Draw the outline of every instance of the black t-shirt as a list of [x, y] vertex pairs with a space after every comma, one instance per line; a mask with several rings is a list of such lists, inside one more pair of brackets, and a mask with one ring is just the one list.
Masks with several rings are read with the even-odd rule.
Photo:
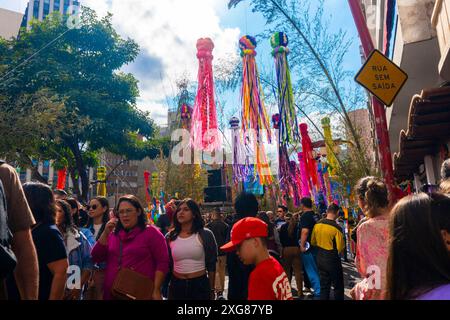
[[317, 221], [317, 217], [313, 211], [307, 211], [302, 214], [300, 218], [300, 224], [302, 229], [308, 229], [309, 231], [307, 242], [311, 243], [311, 238], [313, 229]]
[[[229, 229], [228, 225], [224, 222], [220, 220], [213, 220], [212, 222], [206, 225], [206, 228], [210, 229], [213, 233], [215, 237], [217, 244], [218, 248], [219, 248], [224, 245], [226, 242], [228, 234], [228, 229]], [[224, 255], [225, 253], [223, 252], [219, 249], [219, 255]]]
[[[244, 265], [236, 253], [236, 252], [227, 253], [227, 269], [229, 277], [228, 292], [227, 299], [236, 301], [247, 300], [248, 294], [248, 282], [250, 274], [253, 271], [254, 267], [253, 265]], [[233, 224], [243, 218], [237, 215], [234, 218]], [[230, 239], [230, 233], [232, 228], [231, 224], [228, 234], [227, 239], [227, 243]]]
[[170, 220], [168, 214], [162, 214], [158, 219], [158, 220], [156, 224], [158, 228], [160, 228], [161, 233], [164, 235], [166, 235], [170, 226]]
[[283, 248], [288, 247], [298, 247], [299, 245], [299, 228], [298, 223], [296, 226], [293, 233], [293, 237], [289, 236], [288, 227], [289, 229], [289, 225], [290, 224], [286, 223], [281, 226], [279, 234], [280, 234], [280, 241]]
[[37, 251], [39, 270], [39, 300], [48, 300], [50, 295], [53, 277], [53, 275], [47, 265], [50, 263], [67, 258], [66, 250], [63, 238], [60, 232], [55, 225], [41, 224], [32, 230], [32, 237]]

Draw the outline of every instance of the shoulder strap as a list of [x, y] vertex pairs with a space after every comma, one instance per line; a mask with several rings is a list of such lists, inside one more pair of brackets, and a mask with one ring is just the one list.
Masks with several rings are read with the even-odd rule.
[[121, 239], [120, 238], [119, 236], [119, 268], [123, 267], [122, 266], [122, 261], [123, 247], [123, 243]]
[[9, 244], [11, 238], [11, 234], [8, 225], [7, 205], [6, 196], [3, 185], [3, 184], [0, 178], [0, 240], [1, 244], [5, 245]]

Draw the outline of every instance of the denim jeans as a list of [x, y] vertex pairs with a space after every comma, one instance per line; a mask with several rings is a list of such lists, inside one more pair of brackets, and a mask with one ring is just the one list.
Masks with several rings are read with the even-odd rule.
[[302, 254], [302, 259], [305, 271], [306, 272], [311, 283], [312, 288], [314, 291], [314, 296], [316, 297], [320, 297], [320, 280], [319, 273], [315, 259], [316, 252], [315, 248], [311, 247], [307, 252], [303, 253]]

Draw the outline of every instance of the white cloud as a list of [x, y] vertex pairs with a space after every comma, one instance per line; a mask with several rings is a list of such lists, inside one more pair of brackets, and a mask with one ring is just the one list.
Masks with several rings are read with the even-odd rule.
[[[183, 72], [189, 74], [192, 80], [196, 79], [198, 63], [196, 56], [196, 40], [203, 37], [211, 37], [215, 44], [214, 55], [216, 61], [236, 54], [240, 30], [236, 28], [224, 28], [220, 25], [219, 12], [227, 9], [227, 0], [117, 0], [83, 0], [83, 4], [97, 11], [99, 16], [104, 16], [108, 10], [113, 14], [113, 24], [122, 36], [134, 39], [141, 46], [141, 52], [147, 59], [140, 59], [146, 67], [151, 68], [154, 61], [156, 70], [140, 70], [137, 75], [140, 82], [141, 96], [139, 100], [139, 107], [155, 114], [156, 121], [161, 124], [167, 122], [160, 115], [166, 112], [167, 108], [161, 101], [165, 101], [165, 96], [175, 94], [175, 81]], [[126, 67], [126, 71], [141, 67], [140, 65]]]

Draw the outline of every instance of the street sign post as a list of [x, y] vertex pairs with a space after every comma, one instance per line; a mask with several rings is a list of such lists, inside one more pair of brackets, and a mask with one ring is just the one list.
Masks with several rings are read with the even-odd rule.
[[408, 75], [401, 69], [379, 51], [377, 50], [373, 50], [366, 62], [354, 79], [369, 91], [375, 96], [384, 104], [387, 106], [391, 106], [400, 91], [408, 79]]
[[[377, 144], [380, 161], [380, 170], [387, 185], [390, 196], [394, 195], [394, 180], [392, 160], [392, 156], [390, 150], [390, 143], [387, 125], [385, 108], [380, 100], [373, 96], [372, 99], [372, 104], [374, 119], [374, 123], [378, 145]], [[369, 57], [375, 48], [361, 6], [360, 0], [348, 0], [348, 1], [360, 38], [365, 57]]]

